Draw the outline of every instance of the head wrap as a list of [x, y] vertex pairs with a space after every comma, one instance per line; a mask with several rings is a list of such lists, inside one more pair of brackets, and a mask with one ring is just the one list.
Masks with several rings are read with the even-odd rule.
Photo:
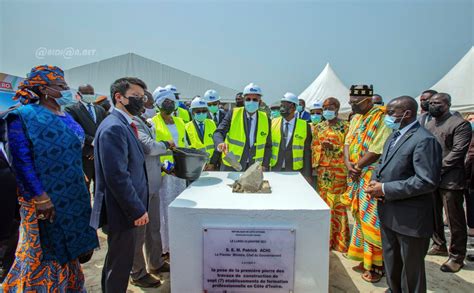
[[169, 100], [174, 102], [177, 103], [177, 101], [173, 92], [169, 90], [163, 88], [159, 90], [157, 88], [153, 94], [155, 101], [156, 105], [160, 108], [161, 108], [163, 103], [165, 100]]
[[31, 72], [27, 75], [26, 79], [21, 82], [15, 95], [13, 98], [15, 100], [20, 100], [21, 103], [26, 105], [32, 101], [40, 100], [39, 99], [38, 95], [32, 91], [33, 88], [40, 85], [46, 85], [50, 84], [53, 80], [59, 80], [64, 81], [64, 74], [63, 70], [58, 67], [54, 66], [46, 65], [40, 65], [31, 69]]

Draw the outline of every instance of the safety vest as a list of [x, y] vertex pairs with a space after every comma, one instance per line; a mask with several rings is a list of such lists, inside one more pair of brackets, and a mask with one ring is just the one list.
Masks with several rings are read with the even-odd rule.
[[[246, 134], [244, 124], [244, 120], [246, 117], [244, 106], [233, 109], [233, 113], [230, 128], [226, 137], [225, 142], [228, 146], [228, 150], [234, 154], [240, 162], [246, 142]], [[266, 113], [261, 111], [257, 111], [258, 118], [256, 128], [256, 138], [254, 144], [256, 149], [254, 159], [255, 161], [262, 162], [264, 155], [266, 141], [270, 130]], [[224, 159], [223, 162], [226, 166], [231, 166]], [[225, 157], [223, 153], [221, 157]]]
[[[307, 123], [305, 120], [297, 118], [295, 126], [293, 131], [292, 148], [293, 166], [293, 170], [299, 170], [303, 168], [304, 145], [307, 137]], [[280, 148], [280, 144], [282, 139], [281, 127], [282, 123], [282, 117], [280, 117], [273, 119], [271, 129], [272, 137], [272, 154], [270, 162], [270, 167], [274, 167], [277, 163]]]
[[177, 112], [177, 116], [174, 116], [180, 118], [186, 123], [190, 122], [191, 120], [191, 118], [189, 112], [187, 110], [180, 107], [178, 107]]
[[[157, 114], [151, 119], [154, 123], [156, 134], [156, 141], [169, 141], [174, 139], [170, 132], [167, 125], [160, 114]], [[175, 143], [177, 147], [185, 147], [185, 137], [186, 135], [185, 124], [181, 118], [177, 117], [172, 117], [177, 129], [178, 133], [178, 142]], [[173, 154], [171, 150], [167, 150], [165, 154], [160, 156], [160, 160], [162, 163], [166, 160], [171, 161], [169, 162], [174, 162]]]
[[216, 129], [216, 123], [210, 119], [205, 119], [204, 124], [204, 128], [203, 143], [199, 136], [198, 129], [193, 121], [186, 123], [186, 130], [189, 139], [190, 147], [207, 152], [209, 156], [208, 158], [210, 159], [214, 152], [215, 147], [214, 146], [213, 135]]

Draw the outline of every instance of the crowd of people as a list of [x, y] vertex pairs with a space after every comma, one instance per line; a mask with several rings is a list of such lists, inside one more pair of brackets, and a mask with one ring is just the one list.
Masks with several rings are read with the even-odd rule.
[[[85, 288], [81, 264], [89, 261], [99, 244], [96, 230], [100, 228], [107, 236], [107, 253], [102, 273], [102, 292], [125, 292], [129, 282], [140, 287], [156, 287], [161, 284], [160, 273], [169, 272], [170, 249], [168, 235], [168, 206], [191, 182], [174, 176], [173, 150], [178, 147], [194, 148], [208, 153], [208, 161], [204, 169], [210, 171], [234, 171], [233, 165], [225, 157], [233, 156], [245, 170], [258, 161], [265, 171], [299, 171], [330, 208], [329, 247], [358, 263], [354, 267], [366, 282], [378, 282], [385, 275], [390, 292], [427, 292], [424, 259], [427, 254], [448, 257], [440, 269], [444, 272], [458, 272], [463, 267], [467, 252], [468, 235], [474, 235], [473, 139], [474, 113], [468, 113], [464, 120], [459, 113], [450, 111], [451, 99], [450, 94], [427, 90], [420, 95], [421, 116], [416, 99], [408, 96], [395, 97], [385, 106], [382, 97], [374, 93], [372, 85], [353, 85], [348, 94], [352, 113], [344, 120], [339, 113], [342, 104], [336, 96], [306, 106], [305, 101], [288, 91], [277, 103], [265, 108], [262, 89], [252, 82], [236, 95], [234, 108], [224, 110], [218, 93], [211, 89], [196, 97], [187, 105], [181, 101], [178, 89], [170, 85], [150, 91], [141, 79], [130, 77], [120, 78], [111, 85], [109, 98], [96, 95], [92, 85], [81, 85], [76, 92], [70, 89], [59, 67], [45, 65], [34, 67], [20, 86], [14, 97], [22, 103], [1, 115], [0, 181], [2, 191], [1, 202], [0, 261], [3, 292], [83, 292]], [[447, 242], [444, 230], [447, 224], [452, 238]], [[351, 230], [349, 223], [349, 212], [355, 220]]]

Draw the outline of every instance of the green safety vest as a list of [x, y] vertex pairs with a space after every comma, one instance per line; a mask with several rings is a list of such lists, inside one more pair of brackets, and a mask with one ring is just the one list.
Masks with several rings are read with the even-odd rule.
[[180, 107], [178, 107], [177, 112], [177, 117], [181, 118], [185, 123], [187, 123], [191, 121], [191, 118], [189, 112], [187, 110]]
[[[239, 161], [239, 163], [242, 156], [246, 142], [246, 136], [244, 124], [245, 111], [244, 107], [238, 107], [233, 110], [233, 113], [230, 128], [226, 137], [225, 142], [228, 146], [229, 152], [233, 152]], [[256, 149], [255, 153], [254, 160], [259, 162], [263, 162], [266, 141], [270, 130], [266, 113], [257, 110], [258, 119], [256, 129], [256, 138], [254, 144]], [[230, 166], [227, 162], [223, 160], [223, 165]], [[221, 157], [225, 157], [223, 153]]]
[[[297, 118], [295, 126], [293, 132], [292, 147], [293, 165], [293, 170], [299, 170], [303, 168], [304, 147], [305, 141], [307, 137], [307, 123], [305, 120]], [[272, 154], [270, 162], [270, 167], [274, 167], [277, 163], [282, 135], [281, 134], [282, 117], [279, 117], [272, 120], [272, 125], [271, 129], [272, 137]]]
[[210, 119], [205, 119], [204, 124], [204, 128], [203, 143], [199, 137], [198, 129], [194, 123], [194, 121], [188, 122], [186, 125], [186, 130], [189, 139], [190, 147], [207, 152], [209, 156], [209, 160], [213, 155], [215, 147], [214, 146], [213, 135], [216, 129], [215, 122]]
[[[156, 133], [156, 141], [168, 141], [173, 140], [171, 133], [168, 128], [161, 115], [157, 114], [151, 119], [154, 124]], [[185, 134], [186, 136], [185, 124], [181, 118], [177, 117], [172, 117], [177, 129], [178, 133], [178, 142], [175, 143], [177, 147], [185, 147]], [[171, 150], [167, 150], [165, 154], [160, 156], [160, 160], [162, 164], [166, 160], [171, 161], [169, 162], [174, 162], [173, 154]]]

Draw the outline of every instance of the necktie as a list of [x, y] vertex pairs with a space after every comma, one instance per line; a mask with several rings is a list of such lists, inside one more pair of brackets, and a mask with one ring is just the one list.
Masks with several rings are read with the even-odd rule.
[[93, 121], [96, 122], [95, 119], [94, 112], [92, 111], [94, 111], [93, 107], [91, 103], [88, 103], [87, 105], [88, 111]]
[[285, 122], [285, 124], [283, 132], [283, 140], [284, 144], [283, 144], [285, 149], [286, 149], [288, 138], [289, 126], [289, 122]]
[[132, 128], [136, 137], [138, 138], [138, 129], [134, 122], [133, 121], [130, 125]]
[[395, 145], [395, 143], [397, 139], [401, 134], [399, 131], [396, 131], [393, 136], [391, 140], [390, 141], [387, 151], [387, 153], [390, 153], [393, 148]]
[[249, 142], [249, 148], [251, 149], [254, 143], [254, 137], [252, 131], [252, 120], [253, 118], [249, 116], [247, 119], [248, 123]]
[[213, 114], [213, 119], [217, 127], [218, 123], [218, 119], [217, 115], [218, 117], [218, 113], [214, 113], [216, 114]]
[[202, 122], [200, 122], [199, 125], [199, 129], [201, 137], [205, 136], [204, 135], [204, 126]]

